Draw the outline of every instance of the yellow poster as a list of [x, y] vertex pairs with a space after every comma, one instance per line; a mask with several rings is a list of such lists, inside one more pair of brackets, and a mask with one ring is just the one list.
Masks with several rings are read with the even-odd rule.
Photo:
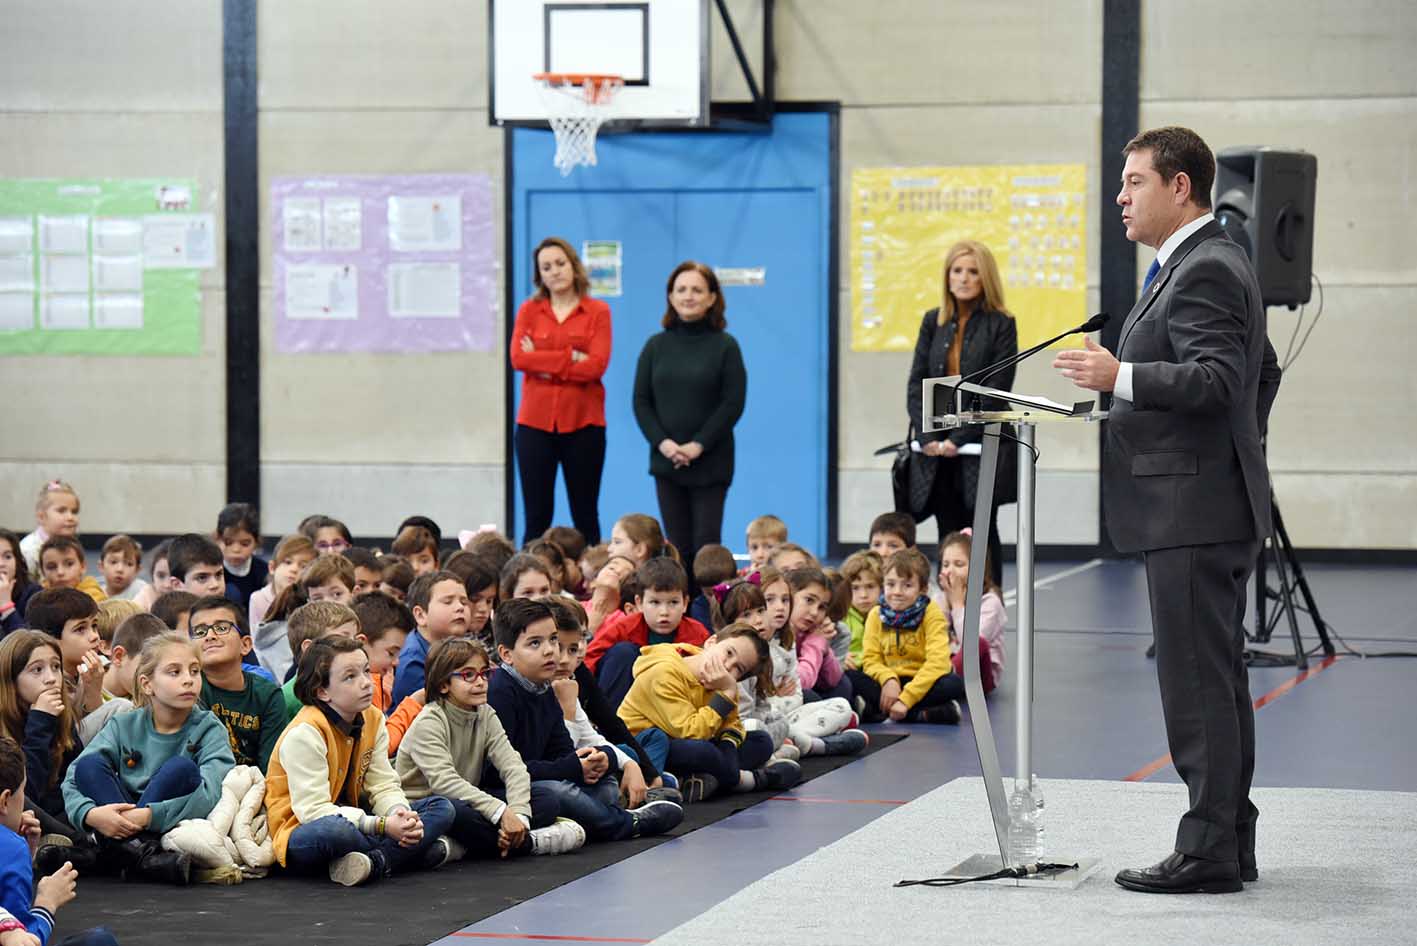
[[857, 169], [851, 177], [851, 225], [852, 347], [854, 351], [913, 351], [924, 311], [941, 304], [944, 260], [949, 247], [959, 239], [982, 241], [994, 254], [1003, 284], [1006, 308], [1017, 318], [1020, 349], [1074, 327], [1086, 318], [1086, 166], [1081, 164]]

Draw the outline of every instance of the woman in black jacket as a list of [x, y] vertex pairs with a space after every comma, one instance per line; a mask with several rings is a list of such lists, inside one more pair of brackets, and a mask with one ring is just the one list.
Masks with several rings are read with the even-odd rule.
[[[973, 523], [974, 499], [972, 488], [978, 479], [978, 454], [961, 453], [961, 447], [982, 442], [982, 426], [963, 426], [946, 432], [921, 435], [921, 382], [924, 378], [970, 374], [1018, 353], [1017, 327], [1013, 316], [1005, 309], [1002, 284], [993, 255], [984, 244], [969, 240], [957, 242], [945, 256], [943, 305], [924, 313], [907, 386], [907, 407], [913, 431], [920, 441], [925, 455], [924, 473], [932, 482], [929, 504], [941, 537]], [[1005, 442], [1000, 449], [1001, 468], [988, 537], [994, 582], [1002, 583], [1002, 558], [997, 526], [997, 506], [1013, 495], [1013, 462], [1004, 467], [1004, 458], [1015, 452], [1015, 445]], [[1011, 390], [1016, 370], [1012, 366], [978, 382], [1002, 390]], [[1004, 403], [976, 397], [965, 399], [965, 408], [1006, 410]]]
[[661, 323], [664, 331], [649, 338], [640, 354], [634, 386], [634, 410], [640, 427], [649, 444], [649, 470], [654, 476], [663, 526], [670, 542], [678, 549], [691, 576], [693, 558], [701, 546], [719, 543], [726, 495], [733, 478], [735, 459], [733, 429], [744, 411], [747, 379], [742, 355], [735, 339], [726, 332], [725, 305], [715, 273], [705, 264], [685, 260], [672, 271], [666, 288], [667, 306]]

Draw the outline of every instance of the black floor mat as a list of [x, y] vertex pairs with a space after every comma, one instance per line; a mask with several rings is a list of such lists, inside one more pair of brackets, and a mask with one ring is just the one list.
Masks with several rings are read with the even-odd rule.
[[[151, 884], [124, 884], [109, 878], [82, 879], [78, 896], [58, 917], [59, 937], [93, 926], [106, 925], [124, 946], [191, 943], [195, 946], [354, 946], [422, 946], [487, 917], [662, 843], [720, 820], [772, 796], [766, 792], [730, 796], [686, 807], [685, 821], [671, 835], [587, 846], [569, 855], [460, 863], [437, 871], [404, 875], [364, 888], [343, 888], [324, 879], [280, 874], [230, 887], [208, 886], [177, 888]], [[804, 781], [826, 774], [862, 756], [810, 758], [803, 762]], [[906, 734], [873, 734], [866, 755], [906, 738]]]

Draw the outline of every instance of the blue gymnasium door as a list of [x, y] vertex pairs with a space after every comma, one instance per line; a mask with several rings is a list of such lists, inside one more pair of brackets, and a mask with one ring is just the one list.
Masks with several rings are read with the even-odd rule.
[[[550, 164], [554, 146], [549, 132], [512, 128], [512, 225], [508, 327], [531, 286], [531, 251], [543, 236], [560, 235], [579, 248], [587, 240], [621, 243], [621, 295], [605, 297], [613, 310], [613, 355], [606, 375], [607, 457], [600, 498], [601, 526], [606, 538], [615, 519], [629, 511], [659, 515], [653, 480], [648, 473], [649, 447], [634, 418], [632, 402], [634, 372], [643, 343], [661, 328], [667, 276], [682, 259], [696, 259], [719, 270], [762, 271], [761, 284], [724, 286], [729, 328], [743, 350], [748, 376], [747, 407], [735, 430], [738, 461], [724, 517], [723, 542], [742, 551], [747, 521], [771, 512], [788, 522], [793, 540], [821, 554], [828, 550], [829, 411], [831, 334], [829, 291], [832, 116], [824, 113], [779, 114], [770, 133], [643, 133], [602, 137], [598, 145], [599, 165], [562, 178]], [[509, 466], [514, 536], [519, 542], [523, 520], [519, 483]], [[556, 523], [570, 523], [563, 484], [558, 480]], [[516, 375], [509, 424], [514, 424], [521, 379]]]

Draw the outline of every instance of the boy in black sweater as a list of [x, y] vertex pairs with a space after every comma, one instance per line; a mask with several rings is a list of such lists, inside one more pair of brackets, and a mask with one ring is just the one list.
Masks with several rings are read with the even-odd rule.
[[[494, 633], [502, 663], [489, 682], [488, 698], [511, 742], [525, 762], [533, 784], [558, 798], [561, 815], [579, 822], [592, 842], [660, 834], [673, 829], [683, 820], [683, 809], [670, 800], [655, 800], [629, 812], [621, 806], [620, 788], [615, 777], [615, 755], [610, 746], [575, 748], [565, 725], [562, 710], [551, 686], [558, 666], [559, 641], [552, 613], [547, 604], [531, 599], [512, 599], [499, 606], [493, 620]], [[484, 782], [493, 783], [496, 777], [488, 772]]]

